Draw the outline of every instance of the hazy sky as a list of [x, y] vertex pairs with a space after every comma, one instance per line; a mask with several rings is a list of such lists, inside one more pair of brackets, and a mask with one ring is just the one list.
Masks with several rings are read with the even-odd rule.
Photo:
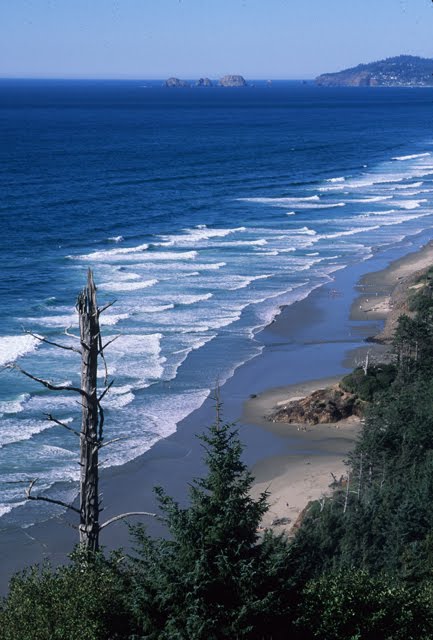
[[433, 3], [428, 0], [0, 0], [0, 77], [49, 77], [164, 78], [171, 75], [187, 78], [203, 76], [218, 77], [227, 73], [239, 73], [248, 78], [308, 78], [324, 72], [403, 53], [433, 57]]

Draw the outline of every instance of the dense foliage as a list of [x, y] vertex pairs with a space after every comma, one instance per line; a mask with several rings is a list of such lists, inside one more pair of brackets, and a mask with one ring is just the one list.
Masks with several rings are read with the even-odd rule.
[[46, 564], [40, 568], [34, 567], [14, 577], [11, 582], [9, 596], [0, 608], [0, 640], [99, 640], [127, 638], [131, 629], [126, 597], [129, 580], [127, 573], [121, 568], [123, 563], [119, 553], [107, 560], [99, 553], [89, 561], [88, 556], [78, 551], [73, 554], [69, 565], [53, 569]]
[[430, 638], [433, 627], [432, 593], [430, 585], [419, 588], [412, 588], [402, 582], [397, 582], [392, 575], [371, 575], [365, 570], [348, 570], [327, 573], [309, 582], [304, 592], [300, 617], [294, 626], [301, 632], [299, 637], [324, 640], [420, 640]]
[[202, 438], [206, 451], [206, 460], [209, 472], [206, 478], [194, 482], [190, 490], [190, 507], [182, 508], [161, 490], [157, 490], [161, 508], [171, 535], [170, 539], [155, 540], [147, 536], [142, 528], [135, 528], [134, 533], [137, 543], [138, 558], [133, 563], [135, 617], [141, 621], [143, 637], [173, 640], [208, 640], [230, 638], [282, 638], [287, 636], [281, 633], [288, 615], [289, 603], [286, 594], [290, 584], [287, 541], [268, 532], [260, 538], [259, 529], [262, 518], [268, 508], [266, 492], [256, 501], [249, 497], [253, 479], [241, 457], [242, 448], [236, 433], [229, 425], [215, 424]]
[[362, 399], [368, 407], [362, 432], [349, 461], [347, 477], [324, 502], [312, 504], [292, 541], [261, 530], [260, 523], [269, 506], [266, 492], [256, 500], [249, 495], [253, 479], [242, 459], [242, 448], [235, 429], [218, 421], [202, 437], [208, 474], [191, 484], [189, 505], [183, 508], [160, 488], [156, 490], [168, 534], [164, 539], [151, 538], [142, 527], [131, 528], [136, 552], [130, 559], [118, 554], [106, 560], [100, 553], [93, 558], [76, 553], [68, 566], [33, 568], [13, 578], [8, 598], [0, 605], [0, 640], [219, 640], [227, 639], [276, 640], [290, 638], [294, 640], [429, 640], [433, 635], [433, 290], [429, 277], [411, 300], [411, 316], [401, 317], [394, 341], [395, 364], [370, 367], [366, 374], [359, 368], [343, 380], [342, 386]]
[[[350, 468], [346, 484], [338, 489], [326, 502], [324, 508], [314, 505], [305, 519], [295, 541], [296, 553], [296, 570], [303, 580], [320, 575], [323, 571], [348, 570], [354, 567], [376, 574], [385, 570], [397, 579], [416, 584], [431, 580], [433, 569], [433, 384], [432, 316], [433, 310], [432, 289], [429, 280], [414, 297], [412, 308], [416, 310], [414, 317], [404, 316], [400, 319], [394, 342], [396, 357], [395, 379], [378, 394], [374, 393], [359, 440], [350, 458]], [[358, 379], [359, 371], [353, 375]]]
[[367, 372], [361, 367], [356, 368], [352, 373], [344, 377], [340, 382], [340, 386], [343, 390], [357, 395], [362, 400], [371, 403], [378, 394], [388, 389], [395, 379], [398, 370], [394, 364], [387, 363], [387, 364], [372, 365], [367, 368]]

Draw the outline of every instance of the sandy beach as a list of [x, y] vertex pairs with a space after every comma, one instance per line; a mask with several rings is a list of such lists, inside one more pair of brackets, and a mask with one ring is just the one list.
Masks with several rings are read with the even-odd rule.
[[[290, 401], [303, 398], [315, 391], [336, 384], [340, 377], [331, 377], [268, 390], [244, 403], [243, 421], [258, 424], [264, 428], [288, 437], [295, 432], [305, 443], [307, 451], [303, 453], [280, 455], [261, 460], [253, 467], [252, 472], [256, 479], [253, 496], [267, 490], [270, 494], [270, 509], [263, 522], [263, 526], [290, 533], [299, 516], [310, 501], [319, 499], [330, 492], [330, 486], [335, 478], [340, 479], [346, 472], [345, 460], [355, 441], [361, 426], [361, 420], [355, 417], [332, 424], [323, 424], [311, 426], [274, 423], [269, 420], [275, 410]], [[420, 275], [433, 264], [433, 246], [431, 242], [422, 249], [393, 262], [383, 270], [369, 273], [362, 277], [357, 286], [360, 295], [353, 301], [350, 316], [352, 320], [385, 320], [385, 326], [378, 335], [379, 339], [386, 341], [392, 337], [398, 317], [407, 310], [407, 298], [411, 291], [418, 286], [416, 282]], [[372, 345], [353, 352], [346, 363], [355, 365], [361, 352], [376, 350], [375, 357], [379, 360], [385, 351], [378, 345]]]
[[351, 318], [355, 320], [386, 320], [383, 330], [376, 337], [381, 340], [386, 341], [392, 337], [398, 317], [403, 313], [407, 312], [407, 300], [412, 290], [419, 286], [416, 281], [421, 274], [433, 264], [433, 243], [428, 243], [422, 250], [414, 254], [410, 254], [395, 262], [385, 269], [379, 272], [366, 274], [360, 281], [357, 287], [360, 294], [354, 301], [351, 310]]
[[[422, 248], [429, 238], [418, 237], [361, 263], [337, 272], [332, 282], [315, 290], [305, 299], [283, 308], [274, 321], [254, 337], [262, 349], [261, 354], [242, 365], [221, 388], [224, 419], [237, 422], [241, 440], [245, 446], [244, 458], [255, 476], [254, 495], [269, 489], [271, 508], [263, 523], [264, 528], [279, 518], [288, 518], [286, 528], [292, 526], [307, 503], [327, 492], [332, 481], [332, 473], [338, 478], [345, 472], [344, 461], [360, 429], [357, 421], [297, 430], [296, 426], [269, 423], [264, 417], [275, 407], [289, 398], [303, 396], [347, 373], [367, 350], [385, 348], [365, 343], [365, 339], [382, 331], [385, 313], [372, 318], [367, 312], [356, 318], [353, 309], [367, 303], [361, 296], [376, 294], [388, 296], [399, 280], [433, 263], [433, 249], [431, 245]], [[160, 441], [140, 457], [125, 465], [108, 469], [101, 474], [105, 519], [126, 511], [154, 511], [157, 507], [152, 487], [159, 485], [182, 504], [187, 504], [189, 482], [205, 473], [201, 443], [195, 436], [212, 423], [215, 414], [214, 402], [211, 398], [179, 424], [176, 432]], [[5, 594], [10, 575], [26, 566], [47, 559], [53, 563], [64, 562], [77, 540], [77, 532], [73, 520], [61, 513], [27, 529], [18, 526], [13, 511], [10, 517], [5, 516], [0, 523], [0, 591]], [[126, 523], [118, 522], [104, 531], [101, 542], [108, 549], [131, 546]], [[146, 523], [151, 534], [160, 535], [165, 532], [159, 522], [149, 519]], [[25, 504], [24, 509], [39, 508], [39, 504]]]
[[253, 468], [252, 472], [256, 479], [253, 494], [256, 498], [262, 491], [270, 492], [270, 508], [263, 521], [263, 527], [273, 527], [277, 531], [290, 531], [308, 502], [319, 499], [329, 492], [331, 483], [345, 474], [345, 459], [352, 447], [360, 427], [360, 420], [356, 418], [341, 421], [337, 424], [323, 424], [311, 426], [301, 425], [300, 426], [269, 422], [269, 418], [274, 410], [287, 402], [304, 397], [315, 391], [335, 384], [340, 379], [333, 377], [267, 391], [256, 398], [249, 399], [245, 404], [243, 420], [260, 424], [263, 428], [276, 432], [283, 438], [295, 430], [301, 440], [305, 445], [305, 452], [283, 454], [259, 461]]

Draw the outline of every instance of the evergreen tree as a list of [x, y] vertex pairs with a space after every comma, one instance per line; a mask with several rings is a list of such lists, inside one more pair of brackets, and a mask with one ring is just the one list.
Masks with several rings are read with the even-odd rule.
[[207, 640], [247, 638], [254, 639], [287, 637], [288, 587], [290, 583], [288, 572], [288, 546], [286, 540], [268, 533], [260, 534], [260, 523], [268, 508], [267, 493], [262, 493], [257, 501], [250, 496], [253, 478], [241, 458], [242, 446], [232, 425], [220, 424], [218, 419], [205, 435], [200, 436], [205, 448], [205, 460], [209, 471], [207, 476], [192, 483], [190, 491], [190, 507], [182, 508], [160, 488], [156, 490], [163, 514], [171, 536], [170, 540], [151, 540], [139, 526], [133, 529], [138, 545], [139, 556], [135, 563], [135, 585], [134, 614], [141, 621], [142, 637], [175, 640]]

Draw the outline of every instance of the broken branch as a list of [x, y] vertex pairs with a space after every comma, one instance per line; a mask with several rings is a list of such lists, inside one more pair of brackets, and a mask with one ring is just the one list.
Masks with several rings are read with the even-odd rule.
[[26, 491], [26, 496], [28, 500], [43, 501], [60, 506], [64, 507], [64, 508], [72, 510], [79, 514], [81, 512], [77, 508], [63, 501], [42, 496], [32, 496], [31, 493], [34, 485], [37, 481], [37, 479], [33, 479], [30, 483]]
[[61, 426], [69, 431], [70, 431], [76, 435], [77, 437], [81, 437], [81, 434], [73, 428], [68, 425], [67, 424], [60, 421], [50, 414], [44, 414], [48, 420], [53, 422], [58, 425]]
[[138, 512], [129, 512], [118, 515], [108, 520], [104, 523], [99, 526], [99, 530], [101, 531], [103, 529], [107, 526], [119, 520], [132, 516], [137, 516], [141, 515], [146, 516], [157, 517], [155, 513], [136, 511]]
[[98, 309], [98, 315], [99, 315], [109, 308], [115, 304], [116, 300], [114, 300], [106, 304], [101, 308]]
[[111, 344], [116, 340], [121, 337], [122, 334], [119, 334], [117, 335], [106, 343], [105, 345], [101, 346], [101, 347], [98, 354], [100, 354]]
[[124, 437], [118, 437], [110, 440], [106, 442], [99, 444], [99, 448], [102, 448], [111, 444], [118, 442], [119, 441], [126, 440], [129, 438], [126, 436]]
[[34, 376], [22, 368], [18, 365], [14, 363], [15, 364], [8, 365], [9, 367], [17, 370], [24, 375], [37, 382], [41, 384], [47, 388], [54, 391], [73, 391], [88, 398], [88, 395], [83, 389], [76, 387], [64, 385], [54, 385], [48, 381], [38, 377]]
[[65, 345], [49, 340], [48, 339], [33, 333], [33, 332], [26, 330], [23, 332], [25, 333], [44, 343], [54, 346], [58, 348], [70, 351], [72, 351], [81, 355], [81, 351], [80, 350], [70, 346]]

